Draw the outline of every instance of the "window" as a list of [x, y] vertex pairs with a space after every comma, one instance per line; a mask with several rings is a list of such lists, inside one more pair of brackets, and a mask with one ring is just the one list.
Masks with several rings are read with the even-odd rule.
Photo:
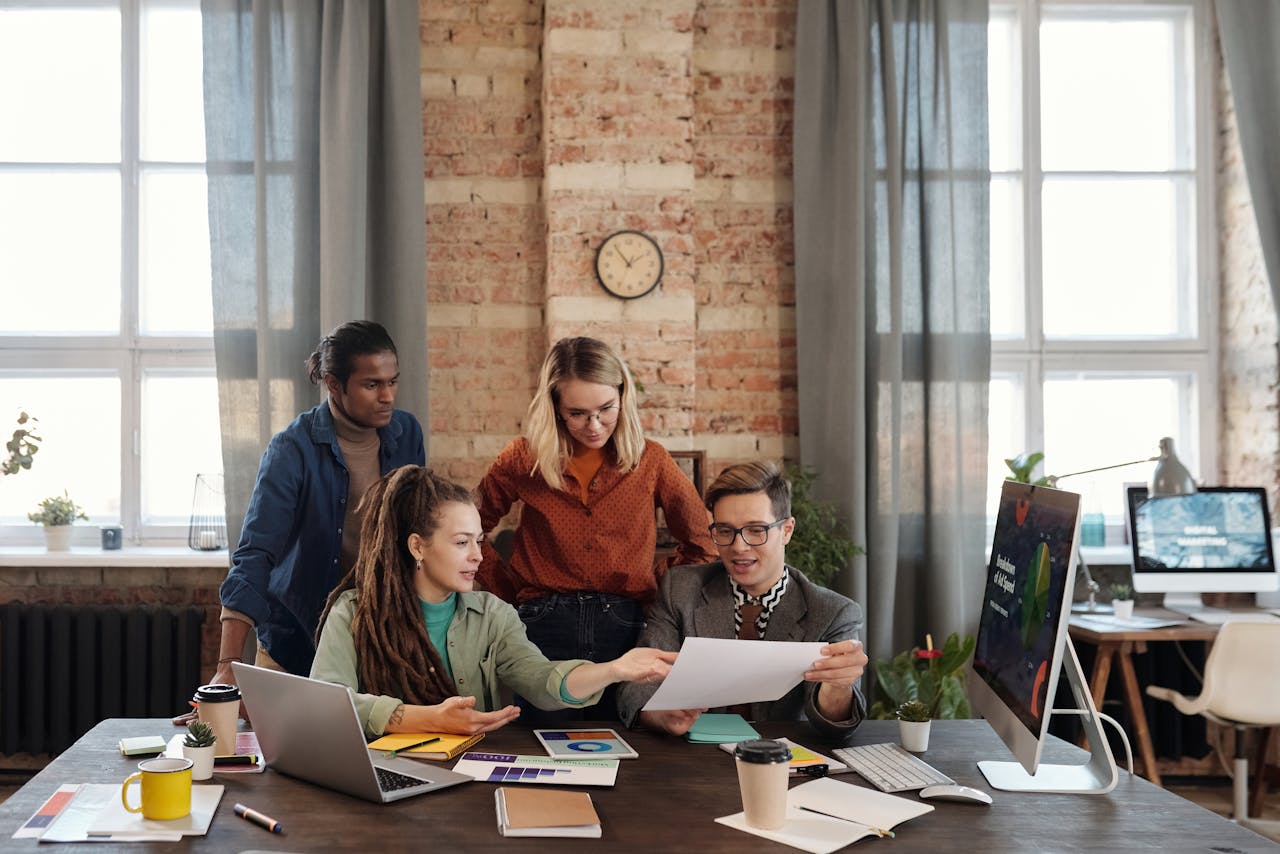
[[[1211, 479], [1216, 466], [1216, 309], [1213, 229], [1212, 142], [1206, 13], [1200, 1], [1093, 3], [1022, 0], [992, 3], [989, 30], [989, 91], [991, 190], [991, 290], [993, 350], [990, 402], [990, 517], [994, 517], [1000, 482], [1008, 472], [1002, 460], [1028, 450], [1044, 450], [1043, 473], [1059, 475], [1152, 457], [1162, 436], [1173, 436], [1178, 455], [1194, 474]], [[1123, 519], [1123, 483], [1147, 481], [1155, 464], [1147, 463], [1066, 479], [1061, 487], [1082, 493], [1085, 512], [1104, 512], [1114, 543]]]
[[[21, 410], [35, 416], [42, 441], [32, 469], [4, 478], [0, 496], [0, 543], [40, 542], [40, 532], [25, 519], [41, 498], [68, 491], [96, 523], [123, 523], [127, 542], [185, 541], [196, 473], [222, 470], [214, 374], [202, 95], [201, 26], [199, 0], [71, 0], [65, 3], [0, 0], [0, 207], [0, 288], [6, 297], [0, 315], [0, 432], [7, 442]], [[76, 544], [96, 543], [97, 529], [82, 525]]]

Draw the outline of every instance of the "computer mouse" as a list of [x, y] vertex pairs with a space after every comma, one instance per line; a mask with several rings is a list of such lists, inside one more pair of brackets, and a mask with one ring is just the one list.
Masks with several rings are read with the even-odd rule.
[[925, 787], [919, 791], [919, 796], [924, 799], [950, 801], [970, 803], [992, 804], [991, 796], [980, 790], [967, 786], [946, 784]]

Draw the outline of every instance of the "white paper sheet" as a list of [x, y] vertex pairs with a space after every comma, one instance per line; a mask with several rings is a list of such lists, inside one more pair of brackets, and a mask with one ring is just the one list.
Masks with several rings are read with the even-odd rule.
[[684, 641], [675, 665], [646, 705], [644, 710], [676, 710], [720, 707], [746, 703], [775, 701], [804, 679], [803, 675], [820, 656], [820, 651], [826, 644], [819, 642], [787, 642], [752, 640], [736, 640], [690, 637]]
[[755, 828], [746, 824], [744, 812], [714, 819], [717, 823], [815, 854], [829, 854], [855, 842], [863, 837], [876, 835], [865, 827], [853, 823], [788, 806], [784, 825], [775, 831]]

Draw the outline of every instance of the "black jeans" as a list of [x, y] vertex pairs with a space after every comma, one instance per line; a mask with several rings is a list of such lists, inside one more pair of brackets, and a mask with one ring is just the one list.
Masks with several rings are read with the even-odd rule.
[[[644, 625], [644, 609], [637, 601], [613, 594], [590, 592], [550, 594], [521, 604], [517, 610], [530, 640], [551, 660], [584, 659], [594, 662], [611, 661], [633, 648]], [[516, 701], [522, 711], [519, 722], [536, 727], [560, 727], [584, 720], [618, 720], [615, 685], [607, 688], [598, 704], [582, 708], [543, 711], [517, 695]]]

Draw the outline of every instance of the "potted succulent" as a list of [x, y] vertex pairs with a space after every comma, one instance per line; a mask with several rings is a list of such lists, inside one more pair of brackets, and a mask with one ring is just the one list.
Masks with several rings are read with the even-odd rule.
[[1119, 620], [1128, 620], [1132, 618], [1134, 606], [1133, 589], [1131, 585], [1126, 583], [1116, 583], [1111, 587], [1112, 601], [1115, 618]]
[[211, 778], [213, 770], [216, 740], [212, 725], [206, 722], [197, 720], [190, 723], [183, 742], [183, 756], [193, 762], [192, 780], [206, 780]]
[[43, 525], [48, 551], [65, 551], [69, 549], [72, 526], [76, 519], [88, 520], [82, 508], [74, 502], [64, 489], [64, 496], [53, 496], [40, 501], [36, 510], [28, 514], [29, 521]]
[[923, 752], [927, 749], [930, 731], [931, 717], [929, 707], [919, 701], [912, 700], [902, 703], [895, 712], [899, 723], [901, 745], [907, 750], [913, 752]]

